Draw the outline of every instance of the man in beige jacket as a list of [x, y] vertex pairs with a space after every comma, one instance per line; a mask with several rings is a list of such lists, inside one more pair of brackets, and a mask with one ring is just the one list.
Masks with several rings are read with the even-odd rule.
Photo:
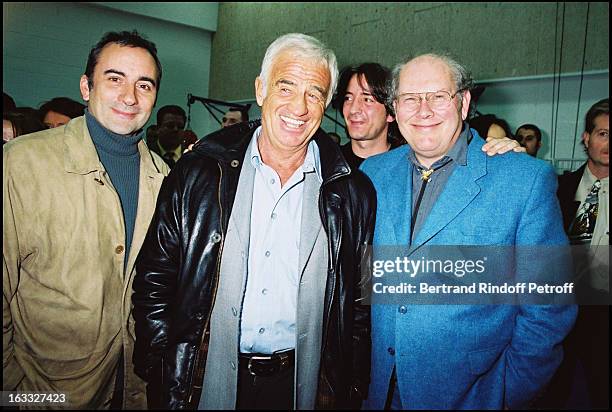
[[80, 80], [81, 93], [88, 106], [85, 115], [74, 119], [64, 126], [21, 137], [3, 147], [3, 391], [48, 392], [59, 394], [40, 403], [41, 397], [32, 397], [15, 405], [26, 408], [50, 407], [76, 409], [146, 409], [144, 383], [134, 375], [132, 366], [133, 324], [131, 317], [131, 292], [135, 261], [153, 213], [159, 188], [168, 168], [159, 156], [151, 153], [142, 139], [143, 127], [149, 118], [156, 100], [162, 73], [155, 46], [135, 32], [112, 32], [105, 35], [90, 52], [85, 73]]

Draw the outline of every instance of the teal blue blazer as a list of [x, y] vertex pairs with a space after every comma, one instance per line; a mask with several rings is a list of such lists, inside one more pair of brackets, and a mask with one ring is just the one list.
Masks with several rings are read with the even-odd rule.
[[[403, 409], [488, 409], [519, 408], [528, 404], [548, 383], [563, 358], [561, 343], [575, 322], [577, 307], [572, 305], [411, 305], [401, 310], [393, 304], [374, 304], [372, 308], [372, 372], [368, 398], [364, 403], [366, 409], [382, 409], [385, 403], [391, 374], [395, 365]], [[456, 167], [441, 194], [411, 246], [430, 245], [567, 245], [556, 193], [557, 178], [550, 164], [523, 153], [510, 153], [489, 157], [481, 149], [485, 141], [472, 129], [473, 138], [468, 147], [467, 165]], [[389, 152], [368, 158], [360, 167], [373, 181], [377, 194], [377, 208], [374, 246], [409, 245], [412, 196], [411, 164], [407, 157], [411, 147], [406, 145]]]

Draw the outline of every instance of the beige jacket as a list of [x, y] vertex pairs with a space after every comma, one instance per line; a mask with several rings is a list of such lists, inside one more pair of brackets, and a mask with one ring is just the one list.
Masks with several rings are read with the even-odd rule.
[[135, 261], [154, 211], [156, 198], [163, 179], [169, 169], [160, 157], [150, 152], [144, 142], [139, 142], [140, 164], [138, 207], [131, 249], [124, 273], [125, 231], [120, 199], [101, 163], [87, 129], [84, 117], [78, 117], [65, 126], [21, 137], [4, 145], [3, 153], [3, 390], [62, 392], [67, 394], [68, 404], [58, 406], [74, 409], [108, 408], [112, 394], [120, 351], [123, 344], [125, 369], [124, 409], [146, 408], [145, 384], [133, 373], [132, 358], [134, 338], [134, 327], [131, 315], [131, 296]]

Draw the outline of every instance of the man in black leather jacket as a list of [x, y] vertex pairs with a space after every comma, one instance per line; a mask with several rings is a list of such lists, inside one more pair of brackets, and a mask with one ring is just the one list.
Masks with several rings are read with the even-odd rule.
[[[136, 339], [134, 358], [136, 373], [147, 381], [149, 407], [175, 409], [243, 408], [298, 409], [358, 407], [366, 395], [370, 371], [370, 306], [364, 305], [362, 287], [368, 276], [362, 276], [365, 246], [372, 243], [376, 200], [370, 180], [358, 170], [351, 170], [337, 147], [319, 126], [336, 84], [338, 73], [334, 53], [309, 35], [291, 34], [280, 37], [267, 50], [256, 85], [257, 102], [262, 108], [262, 120], [238, 124], [205, 137], [180, 159], [162, 186], [154, 218], [138, 258], [133, 298]], [[262, 219], [263, 190], [269, 186], [280, 191], [268, 220]], [[282, 291], [269, 301], [268, 289], [252, 290], [268, 277]], [[289, 224], [275, 225], [274, 220], [283, 218], [282, 213], [299, 213]], [[273, 329], [270, 337], [267, 328], [252, 329], [259, 320]], [[283, 207], [283, 198], [300, 199]], [[283, 346], [288, 337], [293, 346]], [[280, 314], [269, 309], [280, 308]]]

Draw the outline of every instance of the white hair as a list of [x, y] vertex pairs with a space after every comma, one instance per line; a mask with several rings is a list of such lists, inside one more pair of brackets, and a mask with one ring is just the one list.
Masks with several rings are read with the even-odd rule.
[[392, 72], [391, 80], [388, 84], [388, 104], [393, 108], [393, 102], [397, 97], [399, 90], [399, 80], [401, 72], [406, 65], [417, 59], [424, 58], [428, 58], [441, 61], [446, 64], [449, 69], [457, 91], [461, 90], [460, 95], [463, 96], [466, 90], [470, 90], [474, 87], [474, 82], [469, 71], [462, 65], [450, 56], [445, 54], [428, 53], [417, 56], [395, 66]]
[[326, 108], [332, 100], [337, 84], [338, 78], [338, 70], [336, 57], [333, 51], [325, 46], [322, 42], [311, 36], [298, 33], [290, 33], [277, 38], [267, 49], [262, 63], [260, 75], [259, 76], [262, 82], [263, 90], [263, 96], [265, 97], [267, 90], [267, 83], [273, 64], [276, 59], [283, 51], [290, 50], [293, 56], [318, 61], [325, 65], [330, 74], [330, 85], [326, 99]]

